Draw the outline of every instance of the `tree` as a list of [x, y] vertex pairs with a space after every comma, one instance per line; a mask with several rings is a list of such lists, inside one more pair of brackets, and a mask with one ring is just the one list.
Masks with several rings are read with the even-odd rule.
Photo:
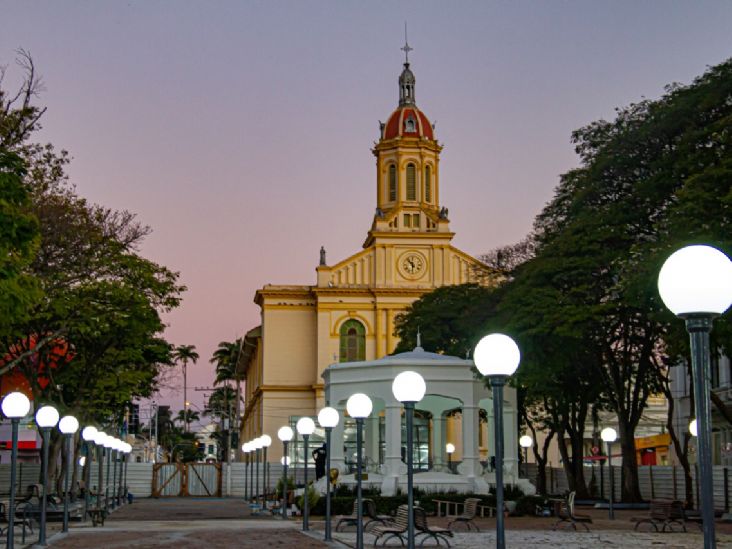
[[[176, 363], [181, 362], [183, 363], [183, 378], [184, 384], [183, 393], [184, 409], [187, 409], [189, 405], [187, 398], [187, 365], [190, 360], [194, 365], [199, 357], [194, 345], [179, 345], [173, 351], [173, 358]], [[189, 422], [185, 422], [185, 432], [189, 431]]]
[[186, 428], [187, 432], [191, 423], [200, 421], [200, 416], [198, 412], [189, 408], [183, 410], [179, 410], [178, 414], [174, 421], [183, 424]]
[[210, 362], [216, 365], [214, 385], [224, 384], [228, 388], [229, 381], [235, 382], [234, 411], [232, 422], [232, 430], [236, 427], [235, 432], [238, 432], [240, 414], [241, 392], [241, 382], [245, 379], [244, 375], [243, 354], [244, 338], [240, 338], [233, 342], [222, 341], [214, 352]]

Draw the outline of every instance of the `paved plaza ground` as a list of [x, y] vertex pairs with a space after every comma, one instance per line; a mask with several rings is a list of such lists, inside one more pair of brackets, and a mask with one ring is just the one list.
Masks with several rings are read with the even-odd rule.
[[[302, 533], [300, 520], [283, 521], [279, 518], [251, 515], [248, 506], [239, 498], [169, 498], [139, 500], [112, 513], [103, 527], [92, 528], [90, 523], [73, 523], [68, 536], [56, 534], [58, 525], [54, 524], [50, 536], [51, 546], [58, 549], [103, 548], [107, 549], [173, 547], [183, 549], [248, 547], [261, 549], [272, 547], [307, 549], [356, 546], [354, 528], [334, 534], [335, 542], [329, 545], [322, 541], [324, 523], [321, 517], [312, 517], [309, 535]], [[702, 537], [698, 528], [692, 524], [688, 533], [666, 533], [634, 532], [630, 517], [644, 513], [636, 511], [618, 511], [614, 521], [607, 520], [607, 511], [581, 509], [593, 517], [590, 532], [552, 531], [553, 518], [509, 517], [506, 523], [507, 546], [513, 548], [541, 547], [571, 549], [606, 547], [610, 548], [639, 547], [667, 547], [677, 549], [694, 549], [702, 547]], [[457, 532], [451, 543], [455, 549], [491, 548], [495, 543], [495, 521], [491, 519], [477, 519], [481, 533]], [[732, 524], [717, 524], [718, 547], [732, 549]], [[430, 525], [446, 526], [448, 519], [429, 517]], [[365, 539], [367, 547], [371, 547], [373, 537], [367, 533]], [[397, 540], [387, 545], [401, 547]], [[427, 542], [425, 546], [434, 546], [434, 542]]]

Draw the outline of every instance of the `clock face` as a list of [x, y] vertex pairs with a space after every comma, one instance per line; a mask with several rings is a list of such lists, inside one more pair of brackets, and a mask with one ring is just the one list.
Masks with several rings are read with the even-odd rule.
[[421, 255], [414, 253], [408, 253], [403, 256], [400, 263], [401, 270], [408, 276], [413, 277], [420, 275], [425, 270], [425, 260]]

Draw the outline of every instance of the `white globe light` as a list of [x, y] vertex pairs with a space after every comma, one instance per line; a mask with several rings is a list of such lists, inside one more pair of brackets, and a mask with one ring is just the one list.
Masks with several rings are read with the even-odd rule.
[[59, 428], [62, 434], [69, 435], [76, 433], [79, 427], [79, 422], [74, 416], [68, 415], [61, 418], [58, 424]]
[[270, 436], [266, 434], [265, 434], [260, 437], [263, 447], [266, 448], [270, 447], [272, 443], [272, 440]]
[[722, 314], [732, 305], [732, 262], [725, 254], [713, 247], [704, 245], [694, 245], [682, 248], [671, 255], [662, 266], [658, 278], [659, 293], [666, 307], [677, 315], [696, 313]]
[[353, 418], [367, 418], [371, 413], [373, 406], [371, 399], [366, 395], [362, 393], [357, 393], [352, 395], [351, 395], [347, 401], [346, 408], [349, 415]]
[[280, 441], [284, 442], [288, 442], [292, 440], [294, 433], [292, 429], [288, 426], [282, 426], [278, 431], [278, 437]]
[[426, 384], [423, 378], [419, 373], [412, 371], [405, 371], [397, 375], [394, 380], [392, 386], [392, 391], [395, 398], [400, 402], [405, 403], [412, 403], [419, 402], [424, 397], [426, 390]]
[[520, 352], [518, 347], [514, 341], [509, 336], [498, 333], [494, 333], [483, 337], [479, 342], [476, 347], [473, 354], [474, 362], [480, 373], [485, 376], [509, 376], [513, 375], [518, 367], [520, 360]]
[[88, 426], [83, 429], [81, 434], [83, 439], [88, 442], [94, 440], [98, 432], [97, 428], [93, 426]]
[[340, 420], [340, 416], [338, 412], [335, 408], [329, 407], [323, 407], [318, 414], [318, 423], [324, 428], [332, 428], [337, 426]]
[[248, 443], [244, 443], [243, 445], [242, 443], [241, 449], [243, 453], [248, 453], [249, 451], [249, 447]]
[[96, 435], [94, 437], [94, 443], [98, 446], [104, 446], [107, 436], [103, 431], [98, 431]]
[[450, 443], [447, 443], [446, 446], [446, 451], [449, 455], [450, 454], [454, 453], [456, 449], [454, 444]]
[[290, 458], [287, 456], [283, 456], [280, 461], [283, 466], [286, 465], [290, 466]]
[[696, 419], [695, 419], [690, 422], [689, 427], [689, 431], [692, 436], [697, 437], [698, 435], [698, 424]]
[[85, 456], [81, 456], [78, 461], [79, 465], [83, 468], [86, 462], [86, 458]]
[[531, 436], [527, 435], [522, 435], [519, 440], [519, 443], [522, 448], [528, 448], [532, 446], [533, 442], [533, 440]]
[[605, 442], [614, 442], [617, 438], [617, 433], [615, 429], [611, 427], [605, 427], [601, 432], [601, 439]]
[[37, 411], [35, 416], [36, 420], [36, 424], [41, 428], [52, 428], [58, 423], [59, 419], [59, 414], [55, 407], [46, 405], [42, 407]]
[[104, 438], [103, 445], [104, 447], [109, 449], [113, 448], [113, 445], [114, 437], [110, 435], [106, 435], [105, 440]]
[[297, 431], [300, 435], [307, 436], [311, 435], [315, 429], [315, 424], [313, 420], [309, 417], [302, 417], [297, 421], [296, 426]]
[[132, 446], [128, 443], [125, 442], [125, 449], [124, 451], [128, 454], [130, 454], [132, 451]]
[[20, 392], [12, 392], [5, 396], [2, 402], [1, 408], [5, 416], [11, 419], [17, 419], [25, 417], [30, 410], [30, 402], [27, 396]]
[[263, 448], [263, 442], [261, 438], [262, 437], [258, 437], [253, 441], [255, 449], [257, 449], [258, 450]]

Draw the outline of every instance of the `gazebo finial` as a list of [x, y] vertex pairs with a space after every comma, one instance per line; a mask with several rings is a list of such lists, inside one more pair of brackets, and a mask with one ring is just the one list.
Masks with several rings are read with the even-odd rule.
[[414, 350], [415, 351], [423, 351], [424, 349], [422, 348], [421, 341], [421, 334], [419, 326], [417, 330], [416, 341], [416, 346]]

